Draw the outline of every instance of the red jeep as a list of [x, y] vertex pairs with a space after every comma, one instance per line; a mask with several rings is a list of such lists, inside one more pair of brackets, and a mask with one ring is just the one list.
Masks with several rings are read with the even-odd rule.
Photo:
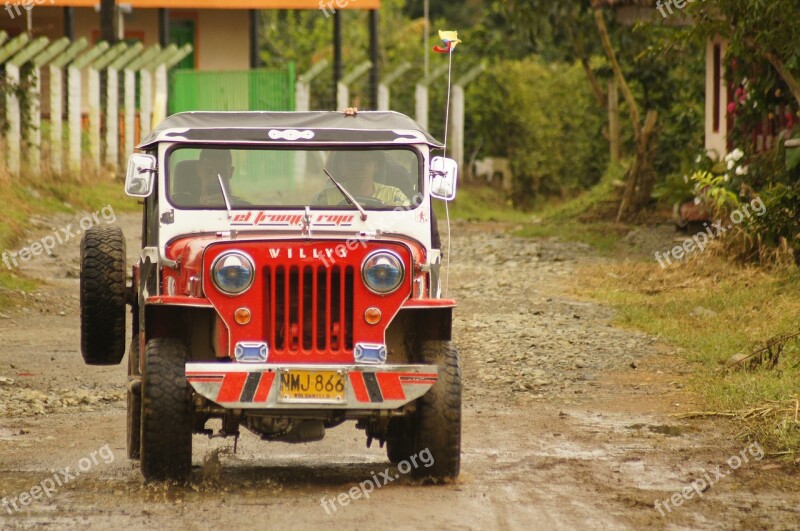
[[306, 442], [323, 439], [325, 430], [353, 419], [371, 441], [386, 443], [389, 461], [396, 463], [427, 449], [434, 465], [414, 470], [419, 478], [438, 480], [457, 477], [460, 465], [461, 395], [459, 356], [450, 341], [454, 301], [441, 298], [439, 274], [441, 254], [431, 199], [451, 200], [455, 194], [457, 169], [454, 161], [431, 154], [442, 146], [410, 118], [394, 112], [362, 112], [354, 116], [336, 112], [192, 112], [170, 116], [144, 140], [128, 163], [126, 194], [143, 199], [142, 249], [132, 272], [132, 286], [126, 286], [125, 245], [121, 229], [111, 226], [89, 229], [82, 240], [81, 287], [82, 354], [87, 365], [120, 364], [125, 352], [125, 305], [132, 305], [132, 336], [128, 360], [128, 454], [139, 460], [145, 480], [186, 479], [191, 471], [192, 434], [212, 434], [207, 421], [221, 418], [220, 436], [238, 436], [241, 425], [267, 441]]

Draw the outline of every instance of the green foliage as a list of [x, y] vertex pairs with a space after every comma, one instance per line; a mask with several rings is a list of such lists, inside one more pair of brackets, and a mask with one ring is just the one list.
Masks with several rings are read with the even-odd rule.
[[[332, 109], [336, 107], [333, 82], [332, 16], [319, 10], [266, 10], [260, 12], [262, 29], [261, 56], [265, 66], [283, 67], [292, 60], [297, 66], [297, 74], [301, 75], [324, 58], [332, 64], [312, 82], [312, 109]], [[406, 60], [416, 67], [413, 75], [405, 76], [415, 79], [420, 79], [423, 53], [432, 53], [424, 50], [422, 45], [424, 29], [423, 21], [408, 18], [404, 13], [406, 0], [382, 0], [380, 14], [379, 67], [384, 74]], [[369, 58], [368, 12], [360, 10], [342, 10], [342, 60], [345, 73]], [[364, 76], [351, 87], [351, 99], [358, 108], [369, 108], [369, 76]], [[413, 109], [413, 84], [401, 83], [396, 94], [410, 93], [410, 97], [403, 99], [402, 111], [410, 114]]]
[[609, 221], [612, 217], [609, 213], [617, 208], [618, 200], [615, 186], [623, 180], [631, 161], [624, 164], [610, 165], [599, 182], [590, 189], [566, 201], [552, 201], [540, 210], [536, 221], [525, 225], [515, 233], [520, 236], [542, 238], [558, 238], [565, 241], [574, 241], [586, 243], [602, 254], [611, 254], [616, 248], [616, 244], [627, 231], [625, 227]]
[[698, 171], [691, 176], [691, 180], [697, 184], [697, 188], [707, 207], [713, 212], [717, 218], [741, 205], [736, 194], [727, 187], [728, 175], [716, 175], [710, 172]]
[[[510, 223], [519, 223], [532, 222], [533, 215], [515, 210], [502, 191], [493, 188], [482, 186], [466, 186], [460, 186], [456, 198], [448, 206], [451, 220], [476, 221]], [[440, 231], [446, 218], [445, 205], [444, 201], [434, 201], [433, 206], [440, 224]]]
[[467, 89], [467, 129], [474, 132], [469, 145], [480, 146], [478, 156], [501, 156], [510, 158], [514, 177], [513, 202], [516, 207], [530, 208], [538, 197], [552, 195], [565, 195], [590, 186], [598, 181], [607, 164], [608, 150], [602, 131], [605, 120], [604, 114], [594, 103], [582, 69], [579, 65], [545, 64], [539, 57], [521, 61], [505, 61], [497, 63]]
[[797, 257], [800, 247], [800, 218], [797, 205], [800, 198], [800, 176], [793, 166], [800, 163], [800, 154], [785, 156], [783, 145], [784, 135], [777, 137], [771, 148], [766, 151], [753, 133], [766, 124], [774, 131], [798, 122], [797, 108], [800, 104], [800, 88], [797, 77], [800, 73], [800, 26], [796, 22], [797, 4], [795, 0], [719, 0], [713, 3], [696, 3], [686, 8], [696, 21], [691, 35], [701, 40], [711, 37], [721, 37], [728, 40], [726, 70], [729, 84], [735, 86], [728, 109], [730, 126], [728, 138], [742, 155], [744, 167], [738, 165], [735, 173], [731, 174], [731, 162], [727, 160], [727, 188], [741, 198], [760, 198], [767, 210], [763, 215], [751, 218], [731, 235], [738, 240], [738, 245], [725, 245], [734, 256], [763, 260], [784, 256], [786, 248], [793, 248]]
[[[751, 79], [761, 83], [770, 91], [776, 88], [776, 81], [780, 76], [785, 82], [796, 81], [788, 78], [796, 76], [800, 70], [800, 48], [796, 47], [800, 39], [800, 27], [797, 23], [797, 0], [718, 0], [714, 2], [697, 2], [688, 6], [688, 13], [695, 18], [694, 35], [704, 39], [710, 37], [721, 36], [729, 41], [728, 54], [743, 64], [760, 65], [760, 75]], [[794, 97], [800, 105], [800, 93], [795, 92]]]

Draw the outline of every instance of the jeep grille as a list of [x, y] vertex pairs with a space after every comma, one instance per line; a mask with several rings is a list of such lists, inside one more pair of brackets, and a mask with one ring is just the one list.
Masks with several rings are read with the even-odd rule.
[[284, 266], [267, 267], [265, 271], [265, 283], [267, 307], [267, 327], [271, 349], [280, 353], [353, 352], [353, 314], [354, 268], [350, 266], [328, 266], [322, 265]]

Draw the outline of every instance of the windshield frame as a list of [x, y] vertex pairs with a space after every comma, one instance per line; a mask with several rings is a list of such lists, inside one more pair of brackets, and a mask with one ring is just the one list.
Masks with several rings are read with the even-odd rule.
[[[173, 208], [180, 211], [226, 211], [226, 206], [180, 206], [173, 201], [171, 194], [171, 157], [174, 151], [184, 149], [221, 149], [249, 151], [376, 151], [411, 151], [417, 159], [418, 177], [415, 197], [408, 197], [410, 204], [406, 206], [387, 205], [383, 207], [363, 206], [367, 212], [390, 212], [396, 210], [412, 211], [417, 209], [424, 201], [418, 199], [424, 197], [425, 189], [424, 154], [413, 145], [381, 144], [324, 144], [311, 146], [300, 144], [287, 145], [224, 143], [185, 143], [181, 142], [169, 146], [164, 156], [164, 169], [163, 173], [164, 195], [168, 204]], [[359, 211], [356, 207], [345, 200], [345, 205], [316, 205], [312, 203], [303, 205], [232, 205], [231, 210], [265, 210], [290, 211], [303, 210], [308, 207], [313, 211]]]

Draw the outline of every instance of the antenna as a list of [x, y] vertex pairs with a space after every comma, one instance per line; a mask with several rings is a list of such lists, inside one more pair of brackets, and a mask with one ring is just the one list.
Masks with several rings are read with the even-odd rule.
[[[439, 36], [445, 46], [443, 47], [437, 45], [432, 49], [438, 53], [448, 53], [448, 76], [446, 106], [444, 134], [443, 156], [446, 158], [449, 123], [449, 118], [452, 78], [452, 63], [453, 51], [460, 42], [457, 31], [443, 31], [439, 30]], [[445, 272], [445, 284], [443, 292], [443, 296], [447, 296], [449, 285], [449, 272], [451, 245], [451, 227], [449, 213], [449, 201], [444, 201], [445, 205], [447, 232], [447, 251], [445, 257], [446, 261]]]

